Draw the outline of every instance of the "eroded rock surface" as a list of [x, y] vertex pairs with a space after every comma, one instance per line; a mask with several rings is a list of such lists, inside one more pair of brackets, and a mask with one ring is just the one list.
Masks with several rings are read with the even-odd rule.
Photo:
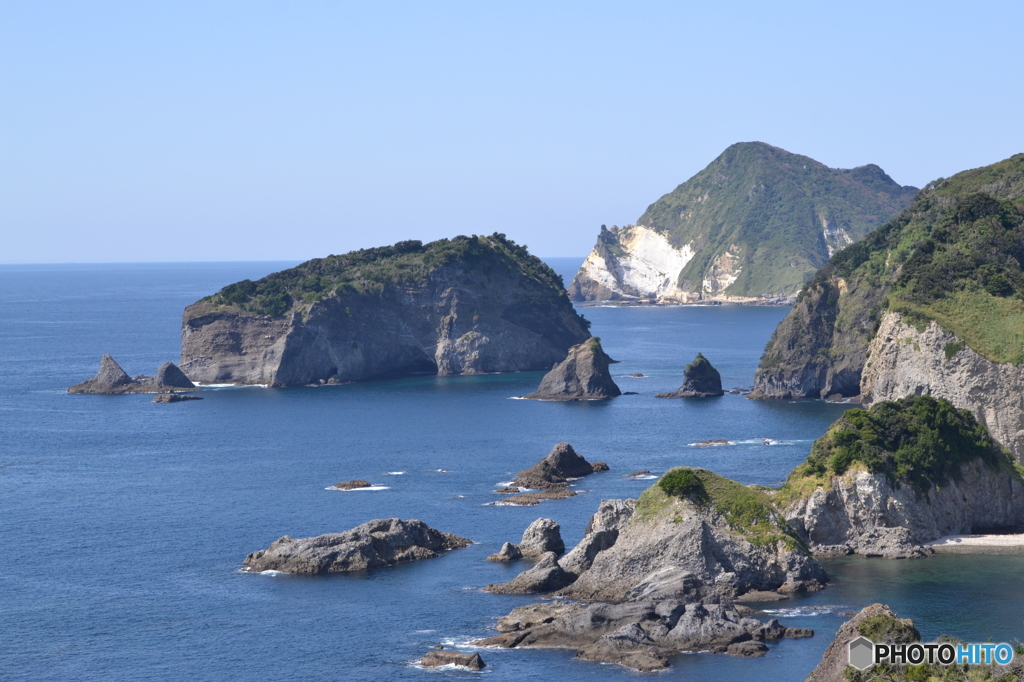
[[248, 555], [243, 563], [243, 570], [253, 572], [270, 570], [299, 574], [316, 574], [364, 570], [389, 566], [399, 563], [437, 557], [442, 551], [462, 548], [471, 544], [471, 540], [433, 529], [420, 520], [405, 520], [391, 518], [373, 520], [341, 533], [332, 533], [309, 538], [296, 539], [289, 536], [281, 537], [264, 550], [259, 550]]
[[567, 357], [556, 365], [544, 376], [537, 391], [524, 397], [530, 399], [560, 401], [595, 400], [610, 398], [621, 395], [621, 391], [612, 379], [609, 367], [611, 360], [603, 350], [598, 338], [592, 337], [586, 341], [569, 349]]
[[677, 392], [657, 394], [658, 398], [686, 398], [715, 397], [724, 395], [720, 373], [702, 354], [698, 353], [693, 362], [687, 365], [684, 372], [684, 383]]
[[198, 390], [196, 386], [184, 374], [177, 366], [170, 362], [166, 362], [160, 366], [153, 377], [143, 376], [131, 378], [109, 354], [104, 354], [101, 359], [100, 368], [97, 374], [92, 378], [70, 387], [68, 393], [118, 394], [135, 393], [163, 393]]

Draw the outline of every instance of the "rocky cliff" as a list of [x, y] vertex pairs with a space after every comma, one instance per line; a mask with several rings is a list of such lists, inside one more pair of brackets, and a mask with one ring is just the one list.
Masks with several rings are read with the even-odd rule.
[[[859, 242], [835, 254], [801, 291], [792, 311], [777, 328], [765, 350], [756, 374], [753, 398], [816, 398], [834, 395], [853, 397], [863, 393], [868, 401], [936, 391], [976, 413], [1004, 443], [1021, 456], [1018, 439], [1020, 404], [998, 389], [985, 396], [991, 377], [1011, 378], [1024, 357], [1024, 153], [998, 163], [930, 183], [903, 213]], [[908, 324], [918, 331], [901, 333], [913, 349], [933, 323], [950, 336], [937, 356], [932, 347], [929, 361], [891, 346], [895, 326]], [[869, 356], [886, 358], [873, 364], [876, 376], [862, 383]], [[928, 364], [927, 381], [912, 380], [911, 374]], [[973, 353], [957, 358], [956, 343]], [[964, 391], [953, 390], [953, 384], [965, 379]]]
[[857, 240], [907, 206], [917, 188], [899, 186], [874, 164], [853, 169], [832, 169], [811, 159], [760, 142], [733, 144], [708, 167], [651, 205], [635, 225], [609, 229], [602, 227], [595, 246], [568, 289], [573, 301], [646, 299], [682, 302], [705, 300], [748, 302], [784, 302], [798, 291], [803, 282], [836, 251]]
[[530, 399], [556, 401], [599, 400], [620, 396], [622, 392], [612, 379], [609, 367], [612, 360], [602, 349], [599, 337], [592, 337], [586, 341], [569, 349], [567, 357], [552, 368], [543, 378], [536, 392], [522, 397]]
[[790, 526], [817, 555], [839, 555], [851, 553], [892, 558], [923, 556], [930, 552], [921, 546], [942, 536], [988, 532], [1012, 532], [1024, 528], [1024, 477], [1007, 452], [998, 446], [968, 410], [954, 408], [948, 401], [917, 397], [875, 404], [870, 410], [853, 409], [845, 413], [814, 446], [806, 462], [795, 469], [775, 498]]
[[260, 280], [239, 282], [188, 307], [183, 315], [181, 368], [198, 383], [262, 384], [280, 386], [334, 383], [407, 373], [468, 374], [548, 369], [565, 358], [568, 348], [589, 338], [588, 323], [573, 310], [558, 274], [501, 234], [441, 240], [427, 244], [414, 241], [314, 260]]
[[1024, 461], [1024, 366], [1011, 363], [995, 363], [980, 355], [954, 334], [944, 330], [936, 321], [930, 321], [920, 330], [898, 313], [890, 312], [884, 315], [878, 330], [868, 349], [861, 382], [861, 389], [865, 402], [892, 400], [906, 396], [927, 395], [948, 400], [955, 405], [970, 410], [998, 441], [1007, 447], [1019, 461]]

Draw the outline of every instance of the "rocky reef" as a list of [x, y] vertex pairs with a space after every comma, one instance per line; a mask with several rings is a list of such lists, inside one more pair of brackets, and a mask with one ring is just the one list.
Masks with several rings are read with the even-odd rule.
[[429, 652], [416, 662], [425, 668], [431, 668], [452, 665], [470, 669], [468, 670], [479, 671], [486, 667], [486, 664], [478, 653], [470, 654], [465, 654], [457, 652], [444, 650]]
[[366, 570], [394, 565], [398, 563], [438, 557], [441, 551], [463, 548], [473, 543], [469, 539], [433, 529], [420, 520], [405, 520], [392, 518], [372, 520], [348, 531], [300, 539], [284, 536], [275, 541], [266, 549], [250, 553], [243, 563], [243, 571], [260, 572], [269, 570], [298, 574], [320, 574]]
[[1020, 389], [1024, 382], [1020, 364], [1024, 358], [1024, 238], [1024, 153], [994, 164], [930, 183], [898, 217], [836, 254], [803, 288], [792, 311], [779, 325], [766, 348], [757, 371], [752, 398], [856, 398], [870, 402], [927, 394], [949, 399], [958, 407], [970, 409], [1018, 459], [1024, 461], [1024, 403]]
[[595, 246], [568, 288], [570, 296], [577, 301], [613, 300], [663, 302], [719, 301], [776, 304], [790, 303], [803, 282], [836, 251], [857, 240], [907, 206], [917, 189], [899, 186], [875, 164], [851, 169], [833, 169], [811, 159], [757, 141], [731, 145], [705, 169], [650, 206], [634, 225], [601, 229]]
[[592, 337], [583, 343], [570, 348], [567, 357], [552, 368], [543, 378], [537, 391], [524, 397], [529, 399], [559, 401], [596, 400], [621, 396], [621, 391], [612, 379], [609, 367], [611, 359], [602, 349], [599, 338]]
[[[546, 602], [519, 607], [497, 622], [499, 634], [474, 643], [481, 646], [566, 648], [574, 650], [579, 658], [602, 663], [617, 663], [646, 673], [669, 667], [669, 657], [683, 651], [708, 651], [755, 657], [766, 653], [765, 640], [814, 635], [810, 630], [784, 627], [775, 618], [765, 623], [741, 614], [731, 599], [752, 589], [818, 589], [828, 578], [821, 566], [804, 552], [772, 507], [767, 495], [702, 470], [674, 469], [636, 501], [605, 500], [589, 523], [583, 540], [559, 561], [553, 551], [508, 583], [486, 587], [496, 593], [541, 593], [559, 590], [556, 594], [578, 600]], [[688, 471], [696, 482], [695, 487], [679, 488], [676, 472]]]
[[259, 384], [277, 386], [332, 384], [384, 376], [420, 373], [452, 375], [549, 369], [564, 358], [569, 349], [589, 338], [588, 324], [572, 307], [559, 276], [537, 258], [500, 234], [439, 240], [425, 245], [417, 240], [313, 260], [254, 282], [240, 281], [188, 307], [183, 314], [181, 368], [194, 380], [203, 383]]
[[[153, 377], [141, 375], [133, 378], [129, 376], [109, 354], [104, 354], [101, 359], [100, 368], [97, 374], [92, 378], [72, 386], [68, 389], [68, 393], [114, 394], [143, 393], [169, 393], [198, 390], [196, 386], [177, 366], [170, 362], [166, 362], [160, 366]], [[160, 399], [153, 402], [175, 402], [171, 399]]]
[[202, 400], [203, 398], [199, 396], [187, 395], [176, 393], [171, 393], [160, 393], [154, 396], [152, 402], [157, 403], [174, 403], [178, 402]]
[[684, 371], [684, 383], [677, 392], [656, 394], [658, 398], [691, 398], [714, 397], [724, 395], [720, 373], [699, 351], [693, 361], [687, 365]]
[[874, 404], [869, 410], [850, 409], [813, 446], [808, 460], [793, 471], [775, 499], [788, 522], [815, 554], [825, 556], [854, 553], [891, 558], [921, 557], [932, 552], [924, 545], [943, 536], [987, 532], [1019, 532], [1024, 526], [1024, 476], [1007, 451], [998, 446], [968, 410], [959, 410], [947, 401], [924, 396]]
[[[609, 470], [608, 465], [602, 462], [591, 463], [577, 453], [569, 443], [559, 442], [547, 456], [531, 468], [520, 471], [510, 485], [495, 491], [502, 494], [517, 493], [489, 505], [502, 505], [531, 506], [545, 500], [560, 499], [576, 496], [575, 492], [569, 488], [569, 480], [595, 473]], [[521, 489], [528, 489], [534, 492], [521, 492]]]

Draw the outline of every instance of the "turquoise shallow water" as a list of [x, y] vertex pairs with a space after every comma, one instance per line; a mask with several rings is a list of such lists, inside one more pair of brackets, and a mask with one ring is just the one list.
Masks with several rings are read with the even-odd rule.
[[[484, 594], [479, 586], [508, 579], [517, 570], [483, 561], [540, 515], [557, 519], [568, 544], [578, 541], [600, 498], [635, 496], [649, 483], [621, 476], [640, 468], [659, 473], [676, 464], [703, 466], [746, 483], [778, 484], [844, 407], [816, 402], [754, 402], [737, 395], [701, 402], [654, 399], [654, 393], [678, 388], [683, 367], [699, 349], [721, 370], [726, 387], [749, 386], [761, 350], [786, 309], [734, 308], [584, 309], [622, 375], [642, 371], [648, 379], [617, 378], [622, 389], [641, 393], [605, 403], [564, 404], [509, 400], [534, 389], [542, 373], [447, 378], [425, 377], [315, 389], [234, 389], [205, 392], [205, 401], [155, 406], [144, 396], [68, 396], [65, 387], [95, 373], [100, 353], [111, 352], [131, 374], [150, 373], [164, 360], [177, 358], [182, 307], [234, 280], [259, 277], [287, 264], [245, 264], [0, 267], [0, 582], [0, 677], [6, 679], [163, 680], [168, 679], [369, 680], [475, 676], [469, 673], [421, 671], [409, 664], [432, 644], [484, 637], [496, 618], [530, 598]], [[944, 557], [912, 562], [848, 559], [827, 562], [836, 584], [825, 591], [779, 606], [783, 623], [816, 628], [815, 638], [782, 642], [757, 661], [705, 655], [683, 655], [662, 679], [713, 680], [727, 678], [802, 680], [814, 666], [846, 611], [879, 600], [914, 618], [926, 637], [945, 632], [969, 639], [1013, 639], [1022, 631], [1021, 556]], [[442, 558], [359, 575], [312, 578], [247, 575], [237, 572], [244, 555], [287, 533], [295, 537], [341, 530], [385, 515], [417, 518], [480, 543]], [[612, 471], [585, 479], [578, 497], [530, 508], [488, 507], [494, 485], [538, 460], [559, 440], [568, 440], [589, 459], [609, 462]], [[564, 651], [486, 651], [487, 680], [636, 678], [619, 667], [581, 663]], [[346, 493], [325, 490], [332, 482], [363, 477], [387, 489]], [[690, 447], [697, 440], [721, 438], [748, 443], [712, 448]], [[557, 270], [571, 273], [578, 260], [552, 261]]]

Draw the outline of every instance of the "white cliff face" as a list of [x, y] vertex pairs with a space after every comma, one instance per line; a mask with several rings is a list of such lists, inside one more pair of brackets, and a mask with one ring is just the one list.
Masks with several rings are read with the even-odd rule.
[[865, 404], [923, 394], [946, 399], [957, 407], [969, 409], [999, 443], [1008, 448], [1018, 460], [1024, 462], [1024, 367], [991, 362], [960, 342], [958, 338], [933, 322], [922, 332], [905, 322], [898, 313], [889, 312], [885, 315], [868, 351], [868, 358], [864, 367], [861, 385]]
[[619, 298], [670, 298], [681, 294], [676, 283], [679, 273], [692, 258], [694, 254], [690, 244], [677, 249], [661, 234], [645, 226], [625, 226], [615, 232], [623, 254], [610, 263], [595, 249], [588, 256], [581, 269], [581, 274], [607, 291]]
[[712, 294], [720, 293], [736, 281], [741, 271], [740, 261], [738, 252], [740, 248], [736, 245], [731, 245], [729, 249], [714, 260], [702, 283], [703, 291]]
[[847, 231], [840, 226], [830, 222], [825, 214], [819, 214], [819, 220], [822, 226], [822, 234], [830, 258], [837, 251], [853, 243], [854, 241]]
[[894, 486], [883, 474], [876, 474], [860, 469], [833, 478], [828, 487], [819, 487], [809, 496], [793, 503], [783, 512], [786, 519], [804, 538], [815, 553], [821, 555], [855, 553], [895, 558], [921, 554], [920, 545], [947, 535], [966, 534], [1019, 527], [1024, 521], [1024, 485], [1019, 478], [1003, 469], [991, 468], [978, 459], [962, 466], [960, 478], [930, 489], [925, 500], [909, 485]]

